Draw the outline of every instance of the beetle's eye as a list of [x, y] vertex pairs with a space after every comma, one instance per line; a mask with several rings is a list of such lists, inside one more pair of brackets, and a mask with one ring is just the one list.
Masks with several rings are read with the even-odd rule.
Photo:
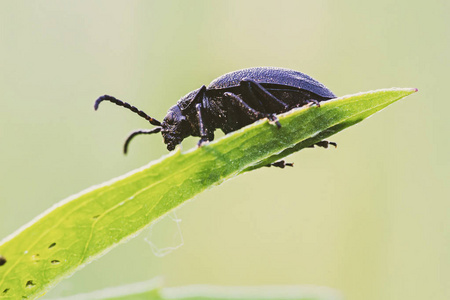
[[169, 125], [173, 125], [173, 118], [169, 117], [167, 119], [166, 117], [165, 123]]
[[165, 119], [164, 122], [168, 125], [174, 125], [175, 122], [174, 121], [173, 115], [172, 114], [168, 114]]

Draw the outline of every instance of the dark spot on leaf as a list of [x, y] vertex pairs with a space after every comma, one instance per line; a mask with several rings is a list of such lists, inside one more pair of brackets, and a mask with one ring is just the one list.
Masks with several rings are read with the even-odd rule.
[[100, 217], [100, 215], [96, 215], [91, 218], [96, 219]]
[[37, 285], [31, 280], [29, 280], [28, 282], [27, 280], [26, 286], [27, 288], [31, 288]]
[[61, 262], [58, 260], [52, 260], [51, 263], [54, 264], [58, 264]]
[[40, 255], [38, 254], [36, 254], [32, 256], [32, 258], [35, 262], [39, 262], [40, 260]]
[[56, 247], [56, 243], [51, 243], [53, 244], [49, 245], [48, 249], [50, 249], [54, 247], [55, 245]]
[[11, 289], [7, 288], [4, 290], [3, 289], [3, 294], [5, 294]]
[[3, 266], [7, 261], [5, 257], [4, 259], [4, 257], [0, 255], [0, 266]]

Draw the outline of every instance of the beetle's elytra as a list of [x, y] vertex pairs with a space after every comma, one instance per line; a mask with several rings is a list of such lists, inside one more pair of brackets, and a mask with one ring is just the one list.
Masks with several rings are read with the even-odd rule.
[[[134, 106], [108, 95], [101, 96], [96, 101], [94, 106], [96, 110], [101, 102], [106, 100], [129, 109], [145, 119], [157, 127], [149, 130], [136, 130], [127, 139], [124, 145], [124, 152], [127, 152], [128, 145], [132, 138], [140, 134], [151, 134], [161, 132], [168, 150], [172, 150], [188, 136], [200, 136], [199, 146], [214, 139], [214, 130], [220, 128], [225, 134], [234, 131], [263, 118], [267, 118], [281, 128], [281, 126], [275, 114], [286, 112], [294, 108], [314, 104], [319, 106], [319, 102], [337, 97], [331, 91], [322, 84], [309, 76], [300, 72], [288, 69], [271, 67], [256, 67], [236, 71], [226, 74], [212, 81], [208, 87], [204, 86], [187, 94], [171, 107], [162, 122], [156, 120]], [[324, 141], [316, 145], [324, 147], [334, 143]], [[283, 163], [275, 166], [284, 167]]]

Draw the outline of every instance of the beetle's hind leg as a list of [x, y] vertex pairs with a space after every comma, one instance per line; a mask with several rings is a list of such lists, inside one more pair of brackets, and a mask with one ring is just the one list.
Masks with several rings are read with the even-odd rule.
[[320, 107], [320, 102], [318, 100], [314, 99], [310, 99], [306, 100], [306, 103], [307, 101], [306, 106], [311, 107], [313, 106]]
[[[250, 79], [244, 78], [240, 83], [240, 87], [247, 96], [252, 103], [256, 106], [263, 112], [269, 111], [276, 112], [285, 112], [289, 110], [289, 105], [284, 102], [273, 95], [266, 89], [260, 84]], [[279, 128], [281, 128], [281, 125], [278, 119], [274, 113], [266, 113], [266, 117]]]
[[262, 85], [251, 79], [245, 78], [240, 81], [240, 86], [245, 89], [248, 95], [252, 97], [253, 102], [259, 102], [258, 104], [262, 106], [266, 111], [273, 111], [275, 110], [280, 112], [284, 112], [289, 110], [289, 105], [284, 102], [273, 95], [266, 89]]
[[283, 169], [287, 166], [292, 167], [295, 165], [292, 163], [287, 163], [283, 160], [281, 160], [271, 164], [265, 165], [267, 167], [277, 167]]
[[253, 121], [255, 121], [266, 117], [270, 120], [269, 121], [276, 124], [279, 129], [281, 126], [275, 114], [269, 114], [261, 112], [251, 107], [242, 99], [237, 95], [230, 92], [226, 92], [222, 95], [224, 95], [225, 99], [229, 100], [233, 105], [233, 106], [238, 108], [242, 112]]
[[226, 100], [230, 101], [234, 108], [235, 107], [236, 107], [247, 116], [252, 120], [256, 120], [264, 118], [267, 115], [251, 107], [242, 99], [237, 95], [233, 93], [229, 92], [226, 92], [222, 95], [224, 96]]

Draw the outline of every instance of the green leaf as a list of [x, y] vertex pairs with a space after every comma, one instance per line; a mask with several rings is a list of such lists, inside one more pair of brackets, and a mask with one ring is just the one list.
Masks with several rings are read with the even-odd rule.
[[292, 285], [278, 286], [229, 287], [223, 286], [199, 285], [193, 285], [180, 287], [162, 288], [159, 278], [145, 282], [141, 282], [82, 294], [56, 299], [54, 300], [156, 300], [175, 299], [194, 300], [245, 300], [256, 299], [279, 300], [337, 300], [342, 298], [339, 292], [330, 288], [325, 287]]
[[347, 96], [320, 103], [321, 107], [306, 107], [293, 110], [278, 117], [282, 125], [280, 129], [264, 120], [259, 121], [204, 146], [182, 153], [179, 148], [168, 155], [139, 169], [100, 185], [92, 187], [57, 204], [5, 239], [0, 244], [0, 255], [6, 259], [6, 263], [0, 267], [0, 299], [9, 299], [36, 298], [60, 281], [121, 243], [135, 236], [151, 223], [206, 189], [232, 177], [272, 162], [312, 144], [360, 121], [390, 104], [418, 90], [415, 89], [389, 89]]

